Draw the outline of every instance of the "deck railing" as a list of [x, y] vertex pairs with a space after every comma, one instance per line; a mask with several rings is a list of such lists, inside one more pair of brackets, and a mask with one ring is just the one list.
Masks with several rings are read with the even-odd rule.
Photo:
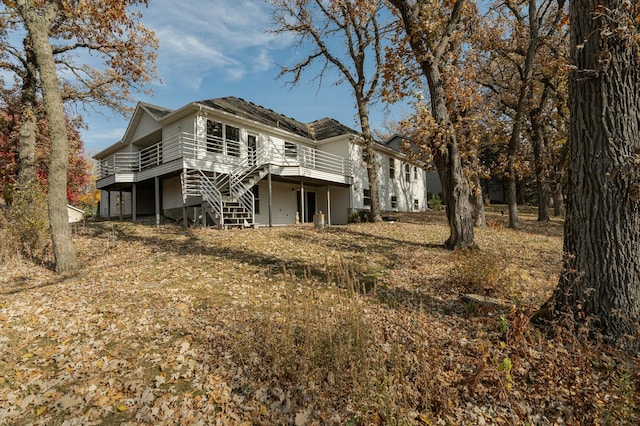
[[287, 142], [284, 146], [276, 146], [272, 141], [261, 148], [258, 157], [241, 142], [211, 137], [203, 139], [188, 133], [181, 133], [136, 152], [123, 152], [114, 154], [98, 163], [97, 177], [100, 179], [120, 173], [135, 173], [179, 159], [185, 159], [223, 161], [227, 164], [232, 164], [241, 168], [249, 162], [252, 167], [260, 166], [264, 164], [272, 164], [278, 166], [295, 166], [347, 176], [352, 174], [352, 163], [349, 159], [302, 145]]

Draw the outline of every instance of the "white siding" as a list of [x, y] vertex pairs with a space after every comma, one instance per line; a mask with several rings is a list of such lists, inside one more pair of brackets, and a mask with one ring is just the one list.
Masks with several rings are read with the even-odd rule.
[[[101, 191], [100, 196], [100, 217], [108, 217], [109, 210], [108, 209], [108, 204], [111, 204], [111, 217], [119, 217], [120, 213], [120, 191], [111, 191], [109, 196], [107, 191]], [[131, 192], [122, 192], [123, 207], [123, 215], [131, 215]]]
[[175, 136], [181, 133], [187, 133], [192, 134], [194, 131], [194, 122], [196, 118], [195, 114], [190, 116], [186, 116], [175, 122], [173, 122], [164, 127], [162, 132], [163, 141], [173, 136]]
[[[278, 225], [295, 224], [297, 205], [296, 192], [291, 189], [296, 187], [290, 183], [272, 182], [272, 225]], [[255, 222], [263, 227], [269, 224], [268, 182], [264, 178], [259, 184], [260, 214], [256, 215]]]
[[347, 224], [350, 204], [350, 189], [347, 187], [329, 187], [330, 193], [331, 214], [330, 219], [332, 225]]
[[324, 144], [318, 145], [318, 150], [331, 153], [342, 157], [349, 158], [350, 154], [349, 144], [349, 140], [352, 136], [347, 136], [339, 140]]
[[[419, 210], [425, 210], [427, 206], [427, 173], [419, 167], [417, 171], [417, 180], [414, 175], [414, 165], [409, 163], [409, 181], [405, 174], [405, 161], [398, 156], [393, 156], [395, 163], [394, 179], [390, 178], [390, 157], [387, 153], [377, 152], [376, 159], [378, 164], [379, 194], [381, 210], [386, 211], [414, 211], [414, 201], [418, 199]], [[362, 146], [354, 145], [352, 159], [356, 165], [354, 172], [354, 184], [352, 188], [353, 209], [369, 208], [364, 206], [364, 190], [369, 188], [368, 177], [364, 161], [362, 161]], [[392, 207], [392, 196], [396, 196], [397, 207]]]
[[183, 199], [182, 201], [181, 187], [180, 176], [177, 176], [162, 180], [162, 191], [163, 209], [167, 209], [178, 208], [182, 207]]
[[131, 136], [131, 140], [134, 141], [138, 140], [154, 132], [161, 128], [161, 125], [154, 119], [145, 112], [141, 114], [141, 117], [132, 135]]

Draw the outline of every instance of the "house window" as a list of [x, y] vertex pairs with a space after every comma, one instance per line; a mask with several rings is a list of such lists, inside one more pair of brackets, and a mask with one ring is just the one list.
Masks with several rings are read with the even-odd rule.
[[406, 182], [411, 182], [411, 167], [409, 164], [405, 164], [404, 166], [404, 170], [405, 178]]
[[413, 168], [413, 174], [415, 183], [416, 182], [418, 181], [418, 169], [415, 165]]
[[293, 158], [297, 158], [297, 145], [293, 143], [285, 141], [284, 149], [285, 157]]
[[254, 214], [260, 214], [260, 210], [259, 191], [259, 187], [258, 185], [254, 185], [251, 189], [254, 197]]
[[225, 134], [227, 149], [227, 155], [238, 157], [240, 156], [240, 129], [234, 126], [226, 125], [225, 128]]
[[251, 134], [247, 136], [247, 152], [249, 164], [250, 165], [252, 166], [256, 164], [257, 148], [257, 136]]
[[397, 209], [398, 207], [397, 196], [392, 195], [391, 198], [391, 208], [393, 209]]
[[218, 154], [222, 154], [239, 157], [240, 155], [240, 129], [237, 127], [226, 125], [220, 122], [209, 120], [207, 120], [207, 140], [206, 145], [207, 151]]
[[223, 154], [223, 148], [224, 144], [223, 139], [223, 123], [217, 122], [211, 120], [207, 120], [207, 136], [206, 147], [207, 151], [212, 152], [219, 154]]
[[363, 147], [362, 150], [362, 159], [365, 164], [368, 160], [367, 150], [366, 147]]
[[371, 206], [370, 190], [368, 189], [363, 189], [363, 205], [366, 206]]
[[413, 205], [413, 209], [417, 211], [418, 210], [420, 209], [419, 201], [418, 199], [414, 199]]
[[389, 158], [389, 177], [390, 179], [394, 179], [395, 177], [395, 159], [393, 158]]

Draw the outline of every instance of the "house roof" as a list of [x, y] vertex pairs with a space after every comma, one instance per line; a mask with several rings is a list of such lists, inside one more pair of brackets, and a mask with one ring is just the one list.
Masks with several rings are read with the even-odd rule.
[[158, 120], [170, 114], [174, 110], [143, 102], [138, 103], [147, 110], [147, 111], [154, 119]]
[[308, 124], [309, 132], [310, 133], [309, 137], [313, 139], [320, 140], [328, 139], [330, 138], [347, 134], [358, 134], [360, 133], [342, 124], [336, 120], [331, 118], [323, 118]]
[[279, 128], [304, 137], [309, 137], [308, 129], [306, 124], [278, 113], [272, 110], [237, 97], [224, 97], [200, 101], [196, 103], [244, 118], [253, 120], [269, 126]]
[[322, 140], [337, 136], [349, 134], [357, 134], [358, 132], [346, 126], [331, 118], [324, 118], [307, 124], [281, 114], [272, 110], [237, 97], [224, 97], [196, 102], [208, 107], [219, 110], [244, 118], [253, 120], [269, 126], [276, 127], [307, 138], [315, 140]]

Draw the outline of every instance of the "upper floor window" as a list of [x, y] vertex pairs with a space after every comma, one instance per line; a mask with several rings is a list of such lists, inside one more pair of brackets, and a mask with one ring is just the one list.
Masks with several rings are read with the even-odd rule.
[[237, 127], [226, 125], [225, 128], [225, 136], [227, 148], [227, 155], [236, 156], [236, 157], [240, 156], [240, 129]]
[[207, 151], [213, 152], [219, 154], [223, 154], [224, 148], [223, 130], [224, 128], [222, 123], [210, 120], [207, 120], [207, 141], [206, 143]]
[[404, 171], [406, 183], [411, 181], [411, 167], [408, 163], [404, 165]]
[[240, 156], [240, 129], [237, 127], [223, 124], [223, 123], [211, 120], [207, 120], [207, 140], [206, 145], [209, 152], [234, 156]]
[[415, 165], [413, 168], [413, 171], [414, 181], [416, 181], [417, 183], [418, 179], [418, 169]]
[[395, 177], [395, 159], [391, 157], [389, 159], [389, 177], [390, 179], [394, 179]]

